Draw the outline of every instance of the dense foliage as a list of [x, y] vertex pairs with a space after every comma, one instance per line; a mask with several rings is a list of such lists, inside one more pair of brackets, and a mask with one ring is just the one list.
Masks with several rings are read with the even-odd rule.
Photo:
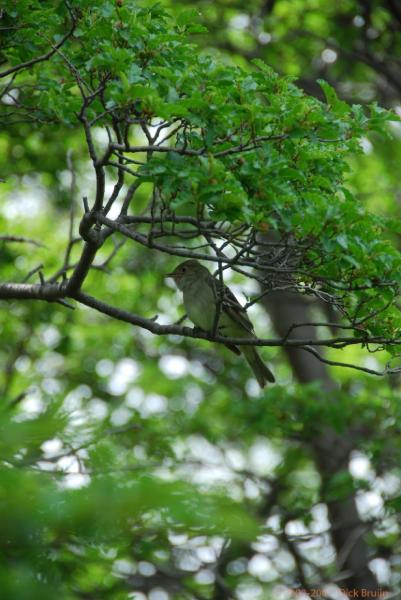
[[[395, 373], [401, 323], [398, 303], [401, 261], [396, 239], [400, 229], [397, 210], [380, 211], [357, 195], [377, 158], [364, 155], [368, 136], [392, 145], [389, 124], [399, 117], [373, 103], [348, 105], [325, 80], [320, 80], [321, 100], [302, 92], [291, 76], [281, 76], [258, 57], [249, 64], [200, 49], [193, 39], [209, 39], [195, 10], [181, 11], [174, 17], [160, 5], [130, 1], [74, 2], [7, 2], [2, 10], [0, 136], [2, 178], [0, 270], [2, 380], [0, 502], [2, 520], [0, 584], [6, 598], [130, 598], [157, 600], [193, 598], [287, 598], [294, 588], [317, 589], [336, 584], [351, 551], [341, 553], [336, 532], [345, 525], [333, 521], [333, 505], [359, 497], [362, 533], [381, 582], [390, 587], [398, 583], [399, 413], [396, 388], [341, 368], [343, 364], [372, 373]], [[279, 384], [259, 393], [245, 366], [209, 340], [212, 336], [173, 324], [182, 314], [178, 299], [162, 278], [184, 256], [206, 260], [239, 291], [244, 291], [262, 341], [264, 358], [275, 359]], [[289, 322], [283, 336], [269, 338], [271, 326], [260, 301], [283, 291], [309, 301], [318, 338], [301, 328], [302, 322]], [[336, 385], [294, 383], [286, 359], [271, 347], [299, 348], [335, 365]], [[334, 435], [351, 440], [336, 468], [325, 470], [314, 440]], [[319, 347], [331, 348], [328, 360], [321, 355]], [[369, 493], [376, 498], [369, 511]]]

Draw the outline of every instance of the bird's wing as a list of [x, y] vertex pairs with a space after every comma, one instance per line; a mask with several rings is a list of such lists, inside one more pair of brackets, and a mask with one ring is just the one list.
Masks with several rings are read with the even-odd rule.
[[[247, 331], [253, 336], [254, 332], [253, 326], [248, 316], [246, 311], [238, 301], [235, 296], [227, 286], [224, 286], [224, 292], [221, 310], [229, 316], [233, 320], [237, 322]], [[207, 279], [208, 286], [212, 287], [217, 303], [219, 284], [215, 278], [211, 277]]]
[[240, 354], [241, 356], [241, 351], [239, 350], [237, 346], [234, 345], [229, 343], [225, 343], [224, 346], [230, 350], [230, 351], [239, 356]]
[[222, 310], [230, 317], [241, 324], [243, 328], [251, 334], [253, 338], [254, 332], [253, 326], [248, 316], [246, 311], [229, 288], [225, 286], [224, 289], [224, 294], [223, 305]]

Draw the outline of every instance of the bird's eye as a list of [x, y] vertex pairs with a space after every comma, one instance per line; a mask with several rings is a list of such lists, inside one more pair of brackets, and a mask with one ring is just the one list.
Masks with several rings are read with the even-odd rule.
[[185, 272], [186, 270], [185, 266], [183, 269], [182, 267], [182, 272]]

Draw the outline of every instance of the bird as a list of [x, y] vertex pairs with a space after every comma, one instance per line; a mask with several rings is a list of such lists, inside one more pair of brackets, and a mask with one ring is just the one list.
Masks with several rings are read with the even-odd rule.
[[[173, 279], [178, 289], [183, 292], [183, 302], [187, 315], [194, 325], [205, 332], [212, 333], [216, 326], [215, 322], [217, 308], [220, 304], [220, 312], [216, 332], [220, 335], [233, 338], [257, 339], [255, 335], [253, 326], [245, 309], [227, 286], [223, 286], [222, 298], [219, 297], [220, 285], [205, 266], [193, 259], [189, 259], [178, 265], [175, 269], [164, 277]], [[255, 346], [242, 345], [238, 347], [229, 342], [224, 345], [237, 355], [242, 354], [250, 367], [260, 387], [264, 388], [267, 382], [275, 383], [275, 377], [260, 357]]]

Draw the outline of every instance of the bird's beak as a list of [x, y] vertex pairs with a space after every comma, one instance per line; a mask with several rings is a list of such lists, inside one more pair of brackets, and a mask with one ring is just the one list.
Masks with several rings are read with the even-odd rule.
[[174, 272], [170, 273], [169, 273], [164, 276], [164, 278], [174, 278], [175, 274]]

